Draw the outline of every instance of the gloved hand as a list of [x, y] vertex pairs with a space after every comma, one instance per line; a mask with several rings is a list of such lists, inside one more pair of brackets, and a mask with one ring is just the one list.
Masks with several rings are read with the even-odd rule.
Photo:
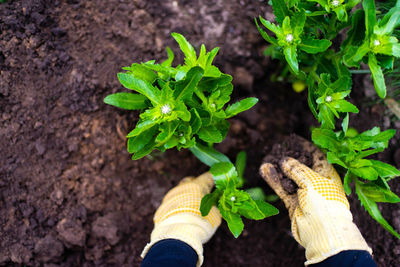
[[175, 239], [180, 240], [188, 244], [197, 252], [198, 256], [197, 266], [201, 265], [203, 261], [203, 249], [202, 244], [206, 243], [213, 235], [221, 223], [221, 216], [218, 209], [214, 206], [208, 215], [203, 217], [200, 212], [200, 205], [202, 197], [206, 194], [210, 192], [214, 184], [213, 178], [210, 173], [205, 173], [196, 178], [188, 177], [182, 180], [179, 185], [169, 191], [165, 196], [160, 206], [157, 210], [153, 219], [155, 225], [151, 235], [151, 241], [147, 244], [142, 253], [141, 257], [144, 258], [151, 246], [163, 239]]
[[288, 210], [292, 225], [291, 229], [294, 237], [306, 250], [306, 265], [318, 263], [344, 250], [364, 250], [372, 254], [372, 251], [365, 241], [357, 227], [352, 221], [353, 219], [340, 177], [332, 165], [328, 163], [323, 153], [320, 151], [309, 142], [305, 141], [301, 146], [313, 155], [313, 165], [312, 169], [289, 157], [282, 159], [279, 164], [281, 169], [285, 175], [296, 183], [299, 188], [296, 194], [288, 194], [282, 186], [280, 176], [272, 164], [266, 163], [261, 166], [260, 172], [264, 179], [283, 201]]

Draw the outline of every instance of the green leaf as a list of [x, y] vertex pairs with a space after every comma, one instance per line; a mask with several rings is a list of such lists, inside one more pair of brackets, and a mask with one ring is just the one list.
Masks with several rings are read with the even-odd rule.
[[178, 145], [179, 143], [179, 139], [177, 137], [173, 136], [164, 144], [164, 148], [167, 149], [169, 149], [174, 147]]
[[321, 147], [329, 150], [333, 152], [337, 151], [338, 149], [337, 148], [341, 146], [337, 140], [335, 133], [331, 130], [319, 128], [316, 128], [312, 130], [312, 141], [317, 145]]
[[363, 167], [372, 166], [372, 162], [370, 160], [366, 159], [356, 159], [354, 160], [350, 163], [350, 166], [353, 168], [359, 168]]
[[133, 137], [128, 139], [127, 149], [129, 153], [134, 153], [139, 151], [145, 147], [152, 139], [153, 141], [154, 135], [155, 135], [157, 131], [157, 127], [155, 126], [151, 128], [150, 129], [143, 132], [137, 136]]
[[389, 164], [376, 160], [369, 160], [372, 162], [372, 166], [378, 174], [381, 177], [387, 179], [392, 179], [396, 177], [400, 176], [400, 171], [393, 166]]
[[211, 66], [213, 61], [219, 50], [219, 48], [217, 47], [215, 48], [211, 51], [208, 53], [206, 54], [208, 55], [206, 63], [206, 71], [208, 66], [209, 67]]
[[342, 112], [347, 112], [358, 113], [359, 111], [357, 107], [349, 102], [345, 100], [337, 100], [333, 102], [332, 103], [332, 104], [337, 111]]
[[255, 19], [255, 23], [258, 30], [263, 38], [268, 42], [274, 45], [278, 46], [278, 42], [275, 38], [271, 37], [260, 27], [256, 18]]
[[143, 95], [122, 92], [120, 93], [110, 94], [104, 98], [104, 103], [117, 107], [128, 110], [133, 110], [142, 109], [148, 107], [148, 104], [146, 104], [147, 97]]
[[289, 46], [284, 48], [284, 52], [285, 58], [294, 74], [298, 75], [299, 73], [299, 69], [297, 57], [296, 47], [294, 46]]
[[375, 1], [373, 0], [363, 0], [363, 6], [365, 13], [365, 18], [366, 36], [368, 37], [372, 35], [374, 28], [374, 27], [376, 24], [376, 14]]
[[316, 110], [317, 108], [314, 100], [315, 90], [315, 84], [312, 75], [309, 75], [307, 78], [308, 94], [307, 100], [309, 107], [313, 114], [316, 119], [318, 119], [317, 111]]
[[360, 62], [363, 58], [369, 51], [370, 50], [368, 41], [365, 41], [362, 45], [357, 48], [358, 47], [352, 46], [351, 46], [347, 49], [345, 54], [343, 58], [343, 61], [347, 67], [359, 67]]
[[279, 0], [272, 0], [273, 13], [274, 13], [276, 21], [281, 25], [285, 17], [289, 15], [289, 11], [285, 3], [285, 1]]
[[254, 200], [250, 199], [249, 201], [248, 199], [248, 203], [251, 208], [252, 209], [246, 208], [242, 208], [243, 206], [238, 209], [239, 213], [243, 216], [249, 219], [258, 220], [264, 219], [264, 218], [275, 215], [279, 213], [279, 210], [277, 209], [272, 205], [262, 200]]
[[318, 106], [319, 108], [318, 118], [321, 123], [322, 128], [333, 129], [335, 128], [335, 124], [334, 115], [326, 104], [322, 104]]
[[364, 14], [363, 10], [358, 9], [360, 10], [355, 11], [351, 18], [352, 20], [352, 26], [349, 31], [348, 31], [346, 40], [342, 42], [342, 47], [345, 47], [350, 45], [357, 46], [361, 45], [365, 37], [365, 31]]
[[197, 59], [196, 53], [193, 47], [186, 39], [183, 35], [174, 32], [174, 33], [171, 34], [172, 36], [176, 41], [179, 44], [180, 48], [184, 54], [185, 56], [185, 63], [190, 67], [195, 66]]
[[[392, 129], [391, 129], [380, 132], [378, 131], [378, 132], [374, 134], [373, 132], [369, 132], [367, 131], [362, 134], [365, 134], [367, 136], [371, 136], [373, 141], [378, 142], [386, 142], [392, 138], [396, 133], [396, 130]], [[379, 127], [377, 127], [378, 129], [379, 130]]]
[[127, 145], [127, 149], [128, 153], [132, 153], [134, 152], [133, 145], [135, 144], [134, 141], [135, 137], [131, 138], [128, 138]]
[[365, 184], [360, 184], [361, 189], [366, 197], [367, 197], [375, 202], [393, 203], [397, 203], [400, 202], [400, 198], [394, 193], [390, 190], [385, 188], [383, 188], [373, 183], [369, 183]]
[[375, 89], [379, 97], [384, 98], [386, 97], [386, 87], [384, 78], [383, 73], [381, 68], [378, 64], [377, 60], [374, 54], [373, 53], [369, 53], [368, 64], [370, 68], [372, 75], [373, 80]]
[[[339, 86], [337, 87], [341, 89], [337, 91], [346, 90], [350, 90], [352, 85], [351, 73], [350, 72], [348, 68], [343, 62], [343, 58], [341, 57], [335, 57], [333, 60], [334, 66], [336, 70], [337, 74], [337, 80], [331, 85], [334, 87]], [[336, 91], [335, 87], [334, 91]]]
[[191, 125], [193, 134], [196, 134], [198, 132], [202, 125], [202, 122], [199, 114], [195, 108], [192, 108], [190, 111], [191, 115], [190, 124]]
[[382, 30], [380, 31], [379, 32], [380, 35], [384, 35], [391, 34], [396, 27], [400, 24], [400, 7], [393, 7], [384, 17], [380, 22], [379, 25]]
[[347, 10], [351, 9], [356, 6], [356, 5], [362, 1], [363, 0], [348, 0], [346, 4], [344, 5], [346, 5], [346, 9], [349, 9]]
[[172, 50], [167, 46], [166, 49], [168, 57], [165, 61], [161, 63], [161, 66], [170, 67], [171, 67], [172, 63], [174, 59], [174, 54]]
[[260, 200], [254, 200], [256, 203], [258, 208], [265, 217], [264, 218], [275, 215], [279, 214], [279, 210], [272, 205], [264, 201]]
[[159, 103], [159, 100], [160, 90], [154, 87], [149, 83], [143, 80], [138, 79], [134, 75], [125, 73], [118, 73], [118, 78], [120, 82], [125, 88], [133, 90], [147, 97], [153, 104], [154, 105]]
[[202, 127], [197, 133], [200, 139], [206, 142], [211, 143], [218, 143], [222, 142], [223, 138], [223, 137], [219, 131], [215, 126], [211, 125], [210, 126]]
[[126, 137], [128, 137], [128, 138], [136, 136], [149, 129], [155, 125], [156, 123], [157, 125], [157, 121], [147, 120], [140, 122], [136, 125], [135, 129], [130, 132]]
[[378, 174], [373, 167], [367, 166], [365, 167], [355, 168], [351, 168], [349, 169], [351, 173], [352, 173], [358, 177], [360, 177], [369, 180], [375, 180], [378, 178]]
[[348, 129], [349, 121], [349, 114], [348, 112], [342, 122], [342, 127], [344, 135], [346, 136], [346, 135]]
[[330, 151], [328, 151], [327, 154], [327, 159], [329, 163], [333, 164], [337, 164], [345, 168], [347, 168], [347, 165], [334, 153]]
[[129, 73], [134, 75], [137, 78], [141, 80], [143, 80], [151, 84], [153, 84], [157, 77], [157, 75], [154, 71], [149, 68], [144, 64], [133, 63], [130, 68], [130, 72]]
[[344, 177], [344, 179], [343, 184], [345, 193], [349, 196], [351, 193], [351, 189], [350, 184], [352, 180], [351, 174], [350, 171], [347, 171]]
[[335, 8], [334, 11], [336, 13], [338, 20], [342, 22], [346, 22], [348, 18], [346, 10], [346, 7], [343, 5], [338, 8]]
[[300, 49], [306, 52], [311, 54], [315, 54], [326, 50], [331, 46], [332, 42], [326, 39], [318, 40], [320, 39], [314, 39], [310, 37], [304, 37], [301, 42], [298, 46]]
[[247, 155], [245, 151], [240, 151], [237, 155], [235, 165], [238, 173], [238, 177], [242, 177], [243, 179], [243, 175], [245, 170], [246, 165]]
[[292, 33], [292, 27], [291, 22], [290, 24], [291, 18], [288, 16], [286, 16], [283, 21], [282, 23], [281, 32], [280, 30], [280, 35], [282, 35], [282, 33], [285, 37], [287, 35], [285, 34]]
[[170, 121], [172, 122], [168, 122], [161, 124], [159, 128], [160, 132], [157, 136], [155, 140], [155, 141], [157, 144], [158, 145], [163, 144], [169, 140], [174, 133], [177, 128], [179, 124], [179, 122], [177, 121]]
[[291, 21], [291, 26], [293, 30], [294, 28], [294, 32], [293, 32], [295, 37], [299, 37], [303, 32], [304, 24], [305, 26], [306, 16], [304, 10], [300, 10], [294, 14]]
[[246, 98], [233, 104], [228, 106], [225, 111], [226, 115], [226, 118], [230, 118], [236, 115], [253, 107], [258, 101], [258, 99], [254, 97], [249, 97], [251, 98]]
[[218, 201], [220, 197], [221, 193], [221, 191], [217, 189], [212, 192], [213, 193], [207, 194], [202, 198], [200, 206], [200, 211], [202, 216], [207, 216], [209, 213], [211, 209]]
[[385, 70], [390, 70], [392, 71], [394, 67], [395, 57], [391, 56], [381, 55], [376, 55], [380, 66]]
[[174, 97], [176, 101], [182, 100], [191, 99], [194, 91], [197, 85], [202, 78], [204, 73], [204, 70], [200, 67], [194, 67], [190, 69], [186, 75], [185, 79], [178, 82], [175, 87], [174, 93]]
[[227, 121], [225, 120], [220, 120], [215, 124], [213, 125], [217, 128], [221, 135], [223, 139], [225, 139], [229, 129], [230, 125], [231, 124]]
[[265, 194], [262, 188], [260, 187], [255, 187], [251, 188], [245, 189], [245, 192], [248, 193], [253, 200], [261, 200], [266, 201], [267, 196]]
[[400, 235], [394, 230], [392, 226], [390, 226], [388, 222], [385, 220], [380, 212], [376, 202], [367, 197], [363, 191], [359, 183], [356, 183], [356, 192], [360, 201], [365, 208], [371, 216], [387, 230], [392, 234], [398, 238], [400, 239]]
[[181, 101], [179, 101], [176, 105], [175, 110], [174, 110], [179, 118], [186, 122], [189, 122], [191, 118], [191, 114], [187, 109], [187, 108], [183, 102]]
[[147, 61], [147, 63], [143, 63], [145, 66], [152, 70], [157, 72], [159, 77], [167, 80], [171, 77], [175, 77], [177, 73], [177, 69], [174, 68], [169, 66], [165, 66], [161, 64], [148, 63]]
[[204, 146], [198, 143], [196, 145], [190, 148], [190, 151], [202, 162], [208, 166], [212, 166], [217, 163], [222, 162], [230, 162], [229, 158], [211, 147]]
[[260, 16], [259, 15], [260, 22], [268, 29], [277, 35], [280, 34], [282, 30], [279, 27], [272, 23], [266, 20]]
[[155, 146], [154, 140], [151, 141], [143, 147], [143, 148], [132, 155], [132, 160], [137, 160], [146, 156], [152, 152], [154, 148], [154, 144]]
[[221, 213], [222, 216], [227, 223], [229, 228], [231, 232], [234, 236], [236, 238], [240, 235], [244, 228], [244, 225], [240, 215], [233, 213], [227, 210], [224, 210], [219, 204], [219, 209]]
[[237, 182], [237, 176], [238, 178], [237, 172], [233, 164], [229, 162], [219, 162], [214, 164], [213, 164], [210, 169], [210, 173], [212, 174], [217, 188], [220, 189], [224, 189], [228, 183], [229, 180], [236, 182]]

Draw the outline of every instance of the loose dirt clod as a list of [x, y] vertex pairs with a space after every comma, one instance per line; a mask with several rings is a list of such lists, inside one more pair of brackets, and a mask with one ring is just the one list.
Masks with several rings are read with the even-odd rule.
[[57, 230], [61, 239], [67, 247], [76, 246], [80, 246], [80, 247], [84, 246], [86, 238], [86, 233], [84, 229], [82, 227], [80, 222], [78, 221], [74, 221], [70, 219], [66, 218], [63, 218], [57, 225]]
[[268, 162], [274, 165], [280, 176], [282, 180], [282, 185], [285, 190], [288, 194], [293, 194], [297, 192], [298, 186], [290, 179], [284, 175], [280, 168], [279, 162], [286, 157], [291, 157], [312, 168], [313, 161], [312, 154], [305, 150], [302, 144], [305, 140], [305, 139], [295, 134], [291, 134], [291, 135], [285, 138], [282, 144], [275, 144], [272, 148], [271, 152], [263, 159], [263, 162]]

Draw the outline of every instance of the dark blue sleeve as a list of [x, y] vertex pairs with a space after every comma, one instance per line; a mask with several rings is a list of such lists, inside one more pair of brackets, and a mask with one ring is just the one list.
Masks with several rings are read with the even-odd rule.
[[359, 250], [350, 250], [346, 251], [343, 251], [335, 255], [330, 257], [322, 262], [308, 266], [315, 267], [339, 267], [337, 266], [344, 267], [376, 267], [376, 264], [372, 258], [372, 257], [367, 251]]
[[194, 249], [187, 244], [179, 240], [173, 239], [166, 239], [158, 242], [153, 245], [148, 252], [142, 262], [141, 267], [177, 267], [175, 266], [184, 267], [195, 267], [198, 259], [198, 256]]

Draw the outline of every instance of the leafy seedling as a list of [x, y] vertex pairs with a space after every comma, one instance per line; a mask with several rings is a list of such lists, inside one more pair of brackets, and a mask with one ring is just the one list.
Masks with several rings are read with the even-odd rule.
[[267, 203], [252, 200], [246, 192], [236, 189], [244, 183], [243, 175], [246, 158], [245, 153], [239, 153], [237, 160], [237, 170], [227, 157], [214, 149], [212, 145], [223, 141], [227, 134], [229, 127], [228, 119], [251, 108], [258, 102], [258, 98], [250, 97], [228, 105], [233, 89], [231, 76], [223, 73], [212, 63], [218, 51], [218, 47], [208, 52], [203, 44], [198, 55], [193, 47], [181, 34], [173, 33], [173, 37], [177, 42], [185, 57], [184, 64], [173, 67], [174, 54], [171, 49], [167, 48], [168, 58], [159, 64], [153, 60], [141, 63], [134, 63], [130, 66], [123, 68], [124, 72], [118, 73], [118, 79], [123, 86], [132, 92], [120, 92], [106, 96], [103, 102], [123, 109], [140, 111], [139, 120], [133, 130], [127, 134], [127, 151], [132, 154], [133, 161], [142, 158], [157, 150], [162, 152], [174, 148], [180, 149], [187, 148], [201, 161], [211, 167], [211, 172], [215, 180], [217, 189], [212, 194], [204, 197], [202, 203], [202, 214], [207, 214], [213, 203], [217, 205], [233, 234], [237, 237], [243, 229], [243, 225], [240, 215], [254, 219], [259, 219], [276, 214], [277, 210]]
[[[225, 161], [213, 163], [209, 162], [211, 165], [210, 171], [214, 178], [216, 186], [216, 188], [212, 193], [205, 195], [201, 202], [200, 210], [202, 215], [206, 216], [214, 205], [218, 206], [222, 216], [227, 223], [230, 230], [236, 239], [240, 235], [244, 228], [244, 225], [241, 216], [250, 219], [259, 220], [278, 214], [279, 212], [276, 208], [264, 200], [256, 197], [252, 197], [250, 192], [238, 189], [243, 183], [239, 177], [241, 170], [244, 170], [245, 160], [245, 152], [240, 152], [237, 158], [238, 158], [237, 162], [241, 162], [235, 167], [230, 161]], [[259, 196], [262, 193], [258, 192]]]
[[356, 192], [362, 204], [373, 218], [381, 224], [386, 229], [400, 239], [400, 236], [388, 223], [382, 216], [375, 202], [381, 202], [396, 203], [400, 202], [400, 198], [389, 189], [388, 181], [400, 175], [400, 171], [391, 165], [377, 160], [368, 159], [367, 157], [382, 151], [388, 147], [388, 142], [395, 134], [395, 130], [388, 130], [381, 132], [377, 126], [372, 129], [352, 136], [347, 136], [342, 132], [336, 133], [328, 129], [317, 128], [312, 131], [312, 139], [314, 143], [327, 151], [327, 158], [330, 163], [339, 165], [346, 170], [343, 183], [346, 194], [351, 195], [351, 188], [350, 184], [354, 181], [356, 188]]

